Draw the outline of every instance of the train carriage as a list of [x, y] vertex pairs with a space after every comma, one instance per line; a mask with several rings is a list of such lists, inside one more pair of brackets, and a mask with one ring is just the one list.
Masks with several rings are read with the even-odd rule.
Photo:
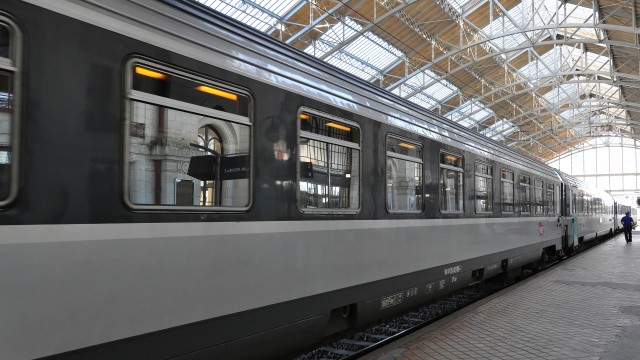
[[[567, 201], [566, 194], [579, 194], [579, 187], [568, 177], [447, 120], [198, 5], [175, 0], [86, 1], [4, 0], [0, 5], [0, 283], [0, 358], [104, 359], [123, 358], [255, 359], [276, 358], [343, 330], [355, 328], [496, 275], [514, 275], [574, 246], [567, 222], [578, 207]], [[603, 210], [610, 202], [603, 193], [592, 207]]]

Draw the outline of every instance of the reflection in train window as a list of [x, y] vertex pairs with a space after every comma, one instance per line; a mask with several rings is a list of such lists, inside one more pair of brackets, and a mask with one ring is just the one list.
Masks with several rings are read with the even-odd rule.
[[16, 169], [17, 155], [14, 148], [17, 120], [15, 110], [17, 106], [16, 89], [18, 82], [19, 73], [18, 68], [20, 64], [18, 49], [19, 42], [18, 38], [19, 34], [16, 28], [10, 24], [8, 19], [0, 16], [0, 206], [8, 203], [15, 195], [17, 188], [17, 173]]
[[442, 212], [463, 212], [463, 206], [464, 190], [463, 181], [464, 176], [463, 165], [463, 160], [462, 156], [456, 155], [450, 153], [442, 152], [440, 156], [440, 208]]
[[555, 195], [554, 191], [555, 187], [553, 184], [548, 183], [546, 189], [546, 213], [549, 214], [555, 214]]
[[386, 202], [387, 210], [391, 212], [418, 212], [422, 211], [422, 195], [423, 191], [422, 178], [422, 145], [403, 139], [392, 136], [388, 136], [386, 146], [386, 169]]
[[535, 209], [535, 214], [543, 214], [544, 212], [544, 207], [543, 194], [544, 190], [543, 185], [543, 181], [540, 179], [535, 179], [534, 181]]
[[493, 176], [492, 165], [482, 162], [477, 161], [475, 164], [475, 209], [476, 213], [489, 213], [493, 212]]
[[129, 112], [127, 127], [127, 170], [128, 200], [133, 207], [155, 208], [164, 207], [179, 208], [240, 210], [248, 208], [250, 201], [250, 142], [251, 124], [248, 116], [250, 99], [245, 91], [158, 65], [136, 62], [130, 67]]
[[299, 142], [298, 203], [300, 210], [309, 212], [344, 211], [354, 212], [359, 209], [360, 197], [360, 130], [354, 123], [328, 115], [306, 110], [299, 114], [298, 120], [300, 132]]
[[518, 178], [520, 178], [520, 210], [522, 214], [529, 214], [531, 211], [531, 197], [530, 180], [530, 176], [522, 175]]
[[501, 192], [502, 212], [507, 213], [514, 212], [514, 175], [513, 171], [505, 169], [501, 169]]
[[4, 24], [0, 22], [0, 58], [4, 58], [6, 62], [11, 58], [10, 54], [11, 46], [11, 34], [9, 28]]

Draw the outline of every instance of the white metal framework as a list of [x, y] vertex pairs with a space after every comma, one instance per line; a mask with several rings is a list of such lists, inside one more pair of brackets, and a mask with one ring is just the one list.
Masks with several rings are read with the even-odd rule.
[[546, 162], [577, 149], [594, 138], [606, 137], [640, 139], [637, 133], [640, 127], [640, 56], [637, 21], [638, 6], [634, 0], [437, 0], [431, 1], [399, 0], [184, 0], [196, 1], [234, 18], [353, 74], [515, 149]]

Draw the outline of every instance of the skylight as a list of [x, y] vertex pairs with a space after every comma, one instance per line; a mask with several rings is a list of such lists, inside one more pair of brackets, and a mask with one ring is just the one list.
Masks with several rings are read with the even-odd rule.
[[462, 13], [464, 9], [465, 5], [466, 5], [472, 1], [473, 0], [448, 0], [448, 2], [458, 13]]
[[[399, 60], [403, 55], [402, 51], [394, 47], [376, 35], [370, 32], [366, 32], [360, 36], [343, 48], [327, 57], [325, 60], [335, 66], [366, 80], [374, 80], [381, 71], [393, 63]], [[337, 23], [319, 38], [315, 42], [315, 46], [311, 45], [304, 50], [306, 52], [317, 57], [322, 57], [345, 40], [356, 34], [362, 30], [362, 26], [350, 18], [346, 18], [344, 22]]]
[[490, 117], [494, 114], [492, 110], [486, 107], [481, 103], [475, 100], [471, 100], [454, 110], [445, 115], [449, 119], [471, 129]]
[[[424, 107], [431, 109], [458, 93], [459, 89], [454, 85], [447, 81], [439, 78], [439, 76], [433, 72], [428, 70], [424, 70], [412, 76], [399, 86], [392, 90], [394, 94], [404, 97], [417, 104], [423, 104]], [[410, 97], [406, 97], [410, 94], [416, 94]]]
[[277, 24], [282, 18], [288, 12], [301, 2], [301, 0], [255, 0], [251, 1], [241, 0], [195, 0], [204, 5], [208, 6], [217, 11], [231, 17], [260, 31], [265, 32]]
[[511, 121], [505, 119], [501, 119], [480, 133], [495, 140], [499, 141], [504, 139], [511, 134], [518, 130], [518, 127], [512, 124]]

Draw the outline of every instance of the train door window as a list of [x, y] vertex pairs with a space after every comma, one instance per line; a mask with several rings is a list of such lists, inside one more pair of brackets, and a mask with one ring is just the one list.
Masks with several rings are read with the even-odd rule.
[[17, 168], [18, 158], [17, 150], [19, 102], [18, 98], [20, 82], [20, 71], [19, 67], [21, 63], [20, 54], [21, 34], [16, 26], [7, 18], [0, 16], [0, 207], [9, 203], [15, 196], [17, 191], [18, 173]]
[[299, 164], [298, 181], [299, 185], [298, 200], [298, 207], [305, 212], [358, 212], [360, 201], [360, 130], [356, 123], [326, 114], [302, 108], [298, 116], [299, 130]]
[[423, 147], [418, 143], [390, 135], [386, 139], [386, 204], [388, 212], [421, 212], [423, 207], [423, 203], [422, 199], [423, 189], [422, 169], [423, 165], [422, 158]]
[[555, 185], [553, 184], [549, 184], [548, 182], [546, 189], [547, 196], [546, 197], [546, 213], [549, 214], [554, 214], [556, 213], [555, 204], [556, 204], [555, 199], [555, 191], [554, 193]]
[[451, 154], [452, 153], [441, 152], [440, 157], [440, 208], [442, 212], [463, 212], [463, 188], [464, 190], [463, 181], [464, 176], [463, 164], [463, 160], [462, 156]]
[[530, 177], [526, 175], [520, 175], [520, 204], [521, 210], [520, 210], [522, 214], [530, 214], [531, 210], [531, 186]]
[[501, 193], [502, 213], [510, 213], [514, 212], [514, 175], [513, 171], [505, 169], [501, 169]]
[[493, 213], [493, 174], [492, 165], [480, 161], [476, 161], [475, 166], [475, 209], [476, 213]]
[[535, 214], [543, 214], [544, 212], [544, 207], [543, 194], [544, 190], [543, 185], [543, 181], [540, 179], [535, 179], [534, 182], [534, 192], [535, 210]]
[[192, 74], [175, 68], [141, 60], [131, 60], [128, 65], [127, 95], [126, 152], [126, 168], [125, 172], [126, 200], [129, 206], [138, 209], [161, 209], [211, 211], [243, 211], [250, 206], [251, 193], [250, 186], [250, 147], [251, 123], [249, 115], [251, 103], [248, 91], [235, 86]]

